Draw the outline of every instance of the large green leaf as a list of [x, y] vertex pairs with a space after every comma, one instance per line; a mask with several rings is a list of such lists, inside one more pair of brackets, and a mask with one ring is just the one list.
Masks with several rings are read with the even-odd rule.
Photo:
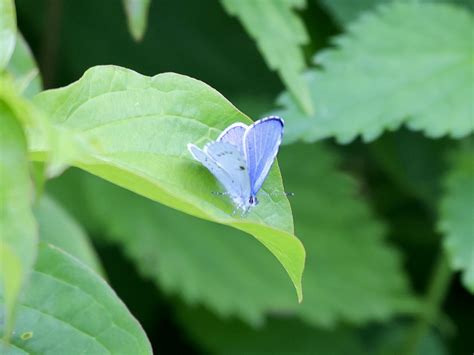
[[143, 37], [146, 30], [148, 19], [148, 12], [151, 0], [123, 0], [128, 23], [129, 30], [133, 37], [136, 41], [140, 41]]
[[[302, 298], [301, 279], [304, 266], [305, 252], [302, 244], [293, 234], [293, 221], [290, 206], [286, 197], [272, 197], [271, 192], [284, 190], [277, 164], [273, 167], [260, 194], [260, 204], [245, 217], [232, 214], [233, 207], [228, 200], [211, 194], [219, 189], [217, 182], [205, 168], [193, 160], [186, 147], [190, 142], [202, 145], [211, 139], [215, 139], [222, 130], [230, 124], [239, 121], [250, 123], [250, 119], [239, 111], [217, 92], [203, 83], [185, 76], [171, 73], [158, 75], [150, 78], [122, 68], [111, 66], [91, 68], [79, 81], [65, 88], [47, 91], [36, 96], [35, 101], [49, 116], [54, 126], [74, 138], [70, 143], [75, 154], [70, 156], [69, 163], [161, 203], [195, 216], [231, 226], [251, 234], [266, 246], [284, 266], [295, 286], [300, 300]], [[42, 148], [37, 145], [36, 159], [43, 159]]]
[[[63, 355], [64, 354], [152, 354], [151, 347], [143, 330], [114, 292], [103, 279], [75, 258], [56, 247], [41, 242], [38, 261], [32, 274], [30, 284], [25, 293], [18, 311], [18, 317], [10, 346], [3, 349], [2, 354], [34, 353]], [[3, 296], [0, 292], [0, 302], [3, 302]]]
[[7, 71], [15, 78], [15, 83], [19, 91], [23, 93], [24, 96], [30, 98], [42, 90], [42, 82], [36, 62], [30, 49], [23, 36], [19, 33], [18, 33], [14, 52], [9, 63], [8, 62]]
[[316, 109], [315, 115], [308, 117], [301, 112], [288, 94], [281, 96], [279, 102], [284, 108], [278, 113], [287, 118], [288, 141], [299, 139], [310, 141], [335, 136], [339, 142], [348, 143], [360, 134], [365, 142], [376, 138], [386, 129], [395, 129], [404, 123], [411, 129], [423, 131], [427, 136], [436, 137], [447, 135], [456, 138], [465, 136], [473, 131], [472, 104], [474, 97], [474, 58], [472, 29], [474, 25], [474, 17], [470, 12], [447, 4], [407, 3], [395, 3], [377, 8], [376, 12], [365, 15], [349, 26], [348, 33], [334, 40], [337, 48], [324, 51], [316, 57], [316, 62], [322, 66], [322, 70], [313, 70], [307, 73], [306, 79], [310, 86]]
[[0, 0], [0, 73], [8, 63], [13, 52], [15, 47], [16, 31], [16, 16], [14, 0]]
[[305, 7], [306, 0], [267, 0], [253, 1], [231, 0], [221, 0], [225, 8], [230, 14], [238, 17], [247, 31], [255, 40], [259, 49], [262, 53], [270, 68], [277, 71], [295, 100], [307, 114], [312, 114], [314, 110], [307, 84], [300, 75], [306, 66], [304, 55], [301, 46], [309, 42], [309, 37], [300, 18], [294, 13], [294, 9], [301, 9]]
[[439, 228], [445, 236], [444, 246], [450, 257], [453, 269], [462, 271], [462, 279], [465, 286], [471, 293], [474, 293], [474, 220], [473, 216], [474, 208], [474, 148], [471, 141], [467, 148], [456, 152], [453, 156], [453, 167], [446, 177], [445, 182], [445, 195], [442, 200], [441, 205]]
[[362, 343], [356, 332], [344, 329], [336, 329], [329, 331], [311, 327], [292, 317], [272, 317], [264, 327], [254, 329], [236, 320], [222, 320], [201, 309], [184, 309], [178, 311], [179, 318], [183, 326], [199, 346], [209, 354], [274, 354], [279, 355], [288, 354], [296, 354], [301, 355], [306, 354], [357, 355], [367, 354]]
[[16, 305], [22, 288], [28, 278], [36, 256], [37, 233], [35, 221], [31, 210], [33, 197], [33, 191], [28, 169], [27, 150], [27, 145], [21, 122], [11, 106], [12, 102], [6, 101], [4, 95], [9, 87], [0, 79], [0, 233], [0, 290], [3, 294], [4, 300], [2, 307], [4, 318], [0, 316], [0, 329], [7, 338], [12, 328]]
[[79, 224], [53, 199], [45, 194], [39, 201], [34, 210], [39, 226], [39, 230], [40, 240], [48, 243], [60, 248], [78, 259], [87, 266], [99, 274], [104, 274], [98, 258], [85, 232]]
[[[381, 239], [383, 228], [374, 218], [363, 201], [355, 196], [356, 183], [345, 175], [336, 171], [337, 160], [326, 148], [309, 146], [284, 147], [281, 153], [282, 166], [289, 189], [297, 194], [291, 199], [296, 218], [296, 227], [303, 241], [308, 244], [308, 266], [305, 270], [304, 285], [308, 295], [302, 304], [295, 307], [290, 287], [285, 282], [284, 274], [276, 266], [276, 261], [251, 239], [242, 237], [241, 232], [184, 215], [80, 171], [68, 171], [62, 176], [48, 183], [48, 189], [89, 228], [91, 235], [101, 236], [121, 246], [143, 275], [154, 280], [157, 285], [168, 293], [178, 294], [189, 304], [202, 304], [223, 317], [233, 315], [253, 325], [262, 324], [268, 312], [297, 313], [309, 323], [328, 327], [341, 321], [360, 323], [376, 319], [385, 319], [399, 312], [411, 311], [413, 305], [397, 253]], [[306, 165], [299, 164], [305, 158]]]

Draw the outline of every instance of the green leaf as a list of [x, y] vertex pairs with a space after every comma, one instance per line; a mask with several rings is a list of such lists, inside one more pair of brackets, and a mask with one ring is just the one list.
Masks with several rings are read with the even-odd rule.
[[474, 61], [472, 48], [474, 41], [471, 34], [474, 23], [472, 14], [460, 8], [445, 4], [412, 3], [408, 4], [395, 2], [361, 18], [349, 27], [348, 33], [336, 39], [336, 48], [322, 52], [316, 58], [316, 62], [322, 66], [322, 70], [311, 70], [306, 76], [317, 112], [309, 118], [300, 112], [288, 94], [281, 96], [279, 103], [285, 107], [278, 113], [287, 119], [288, 142], [299, 139], [311, 141], [333, 136], [341, 143], [348, 143], [360, 134], [365, 142], [376, 139], [385, 129], [393, 130], [405, 123], [411, 130], [420, 130], [430, 137], [450, 136], [456, 138], [464, 137], [473, 131], [472, 108], [474, 83], [471, 79], [474, 72]]
[[[69, 148], [76, 153], [67, 162], [168, 206], [198, 217], [234, 227], [251, 234], [266, 246], [279, 260], [293, 281], [300, 301], [302, 297], [301, 280], [304, 265], [305, 253], [303, 245], [293, 234], [293, 221], [290, 206], [286, 197], [272, 198], [271, 192], [284, 190], [277, 164], [273, 167], [260, 194], [260, 204], [244, 218], [232, 214], [233, 207], [228, 200], [211, 194], [219, 189], [218, 183], [204, 167], [193, 160], [187, 149], [187, 144], [191, 142], [202, 146], [206, 141], [217, 138], [218, 134], [230, 124], [238, 121], [250, 123], [250, 119], [240, 112], [216, 91], [199, 81], [173, 73], [161, 74], [150, 78], [122, 68], [111, 66], [90, 68], [79, 81], [64, 88], [44, 92], [36, 96], [35, 101], [49, 116], [54, 126], [74, 137]], [[37, 159], [43, 158], [41, 152], [36, 152]]]
[[104, 274], [98, 258], [85, 232], [82, 228], [55, 200], [45, 194], [40, 200], [34, 211], [39, 225], [39, 230], [40, 240], [48, 243], [60, 248], [78, 259], [93, 270], [102, 275]]
[[183, 326], [198, 345], [209, 354], [275, 354], [279, 355], [288, 354], [306, 354], [357, 355], [367, 354], [360, 339], [355, 332], [344, 329], [339, 329], [330, 331], [313, 328], [294, 318], [286, 317], [272, 317], [264, 327], [255, 329], [235, 320], [225, 320], [219, 319], [210, 313], [200, 309], [180, 309], [177, 314]]
[[3, 294], [4, 299], [2, 312], [5, 318], [0, 319], [0, 328], [7, 339], [12, 329], [16, 306], [22, 288], [28, 278], [36, 256], [37, 233], [36, 224], [31, 210], [33, 192], [28, 170], [27, 149], [26, 139], [19, 119], [8, 102], [2, 96], [6, 88], [0, 80], [0, 200], [0, 290]]
[[135, 264], [138, 270], [146, 277], [153, 280], [159, 288], [172, 295], [179, 295], [189, 304], [199, 303], [223, 316], [234, 315], [253, 325], [263, 324], [266, 311], [273, 307], [286, 307], [294, 302], [294, 296], [282, 270], [278, 267], [278, 263], [264, 248], [238, 230], [192, 217], [171, 209], [86, 173], [71, 169], [62, 176], [48, 182], [47, 189], [65, 205], [94, 236], [100, 236], [122, 247], [125, 253]]
[[453, 165], [451, 170], [445, 178], [445, 195], [441, 202], [439, 229], [445, 235], [444, 246], [450, 257], [452, 269], [461, 271], [463, 283], [470, 292], [474, 294], [474, 221], [473, 217], [474, 205], [474, 150], [472, 142], [465, 142], [468, 143], [467, 149], [459, 150], [453, 156]]
[[16, 18], [15, 5], [13, 0], [0, 0], [0, 72], [5, 68], [8, 63], [13, 52], [15, 47], [16, 31]]
[[373, 10], [376, 5], [389, 2], [394, 0], [360, 0], [356, 1], [338, 0], [318, 0], [331, 14], [340, 24], [345, 24], [356, 19], [363, 13], [369, 10]]
[[[2, 354], [29, 353], [68, 354], [152, 354], [151, 347], [143, 330], [114, 292], [103, 279], [75, 258], [54, 246], [40, 243], [39, 258], [32, 274], [30, 283], [19, 308], [14, 334], [11, 339], [11, 346], [3, 349]], [[0, 302], [4, 300], [0, 292]]]
[[[339, 0], [319, 0], [320, 2], [340, 24], [345, 24], [356, 19], [365, 13], [374, 9], [378, 5], [388, 3], [395, 0], [359, 0], [355, 1]], [[423, 2], [440, 2], [451, 3], [465, 6], [470, 9], [474, 9], [474, 4], [469, 0], [398, 0], [396, 1], [414, 2], [418, 1]]]
[[148, 19], [148, 12], [151, 0], [123, 0], [128, 24], [129, 30], [133, 37], [136, 42], [141, 41], [146, 30]]
[[15, 79], [15, 83], [19, 91], [23, 93], [24, 96], [31, 98], [42, 90], [42, 82], [36, 62], [30, 49], [23, 36], [18, 32], [15, 49], [6, 69]]
[[220, 0], [228, 13], [238, 17], [249, 34], [255, 40], [260, 51], [271, 69], [278, 71], [282, 80], [297, 102], [306, 114], [312, 114], [314, 110], [308, 86], [300, 75], [306, 66], [304, 55], [301, 47], [309, 42], [309, 37], [300, 18], [294, 11], [305, 7], [306, 0], [267, 0], [253, 1], [231, 0]]
[[[408, 288], [406, 278], [400, 266], [399, 254], [382, 240], [383, 226], [375, 220], [364, 201], [356, 197], [356, 183], [345, 174], [335, 171], [339, 162], [331, 152], [321, 147], [305, 146], [283, 147], [280, 154], [288, 189], [295, 192], [292, 203], [296, 218], [296, 227], [304, 243], [308, 245], [308, 265], [305, 269], [304, 285], [307, 295], [302, 305], [295, 305], [290, 288], [275, 260], [250, 238], [243, 238], [241, 232], [184, 215], [80, 171], [68, 171], [62, 176], [47, 183], [48, 190], [79, 218], [92, 235], [101, 236], [121, 246], [144, 276], [150, 278], [168, 294], [179, 295], [189, 304], [201, 304], [223, 317], [234, 316], [254, 326], [261, 325], [267, 313], [297, 314], [311, 324], [329, 326], [342, 322], [362, 323], [376, 319], [386, 319], [400, 312], [411, 312], [415, 305]], [[304, 158], [306, 165], [299, 164]]]
[[298, 307], [294, 307], [302, 319], [317, 325], [330, 326], [342, 321], [358, 324], [373, 320], [385, 320], [397, 313], [409, 313], [416, 312], [417, 304], [411, 293], [406, 276], [401, 265], [400, 254], [384, 240], [385, 226], [376, 219], [368, 206], [357, 192], [359, 187], [351, 176], [337, 171], [336, 167], [342, 165], [336, 156], [328, 150], [318, 145], [293, 145], [281, 151], [282, 170], [286, 178], [286, 188], [294, 194], [292, 204], [296, 223], [295, 228], [305, 244], [308, 252], [304, 282], [305, 292], [305, 302]]

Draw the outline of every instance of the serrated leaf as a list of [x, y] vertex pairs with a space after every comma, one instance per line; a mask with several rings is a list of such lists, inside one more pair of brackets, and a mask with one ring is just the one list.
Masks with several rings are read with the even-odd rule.
[[288, 354], [329, 354], [333, 355], [344, 354], [358, 355], [367, 354], [361, 341], [355, 332], [344, 329], [340, 329], [329, 331], [311, 327], [292, 317], [271, 318], [264, 327], [254, 329], [236, 320], [223, 320], [201, 309], [185, 309], [178, 310], [178, 317], [182, 325], [198, 345], [209, 354], [274, 354], [279, 355]]
[[43, 195], [35, 207], [34, 211], [39, 227], [40, 240], [53, 245], [61, 249], [80, 260], [84, 264], [89, 267], [97, 273], [103, 276], [103, 270], [99, 260], [85, 232], [79, 224], [53, 199], [47, 195]]
[[295, 308], [301, 318], [313, 324], [330, 326], [342, 321], [360, 324], [374, 319], [385, 320], [397, 313], [411, 313], [416, 311], [417, 303], [411, 294], [407, 279], [401, 266], [400, 254], [384, 240], [385, 228], [375, 217], [361, 197], [357, 195], [357, 184], [349, 175], [338, 172], [336, 168], [340, 163], [334, 154], [320, 146], [313, 145], [309, 146], [294, 145], [281, 152], [282, 169], [285, 175], [286, 188], [294, 194], [292, 204], [296, 223], [295, 227], [306, 246], [308, 253], [304, 282], [306, 302]]
[[452, 269], [462, 271], [462, 280], [465, 287], [472, 293], [474, 293], [474, 221], [473, 217], [474, 205], [474, 149], [471, 142], [467, 142], [471, 144], [466, 149], [457, 151], [453, 156], [453, 165], [451, 170], [445, 178], [445, 194], [441, 202], [439, 229], [445, 235], [444, 246], [450, 257]]
[[[341, 24], [346, 24], [356, 19], [365, 13], [374, 9], [378, 5], [390, 2], [395, 0], [360, 0], [355, 1], [339, 0], [319, 0], [322, 5], [327, 8], [333, 17]], [[397, 1], [414, 2], [418, 1], [432, 3], [438, 2], [451, 3], [464, 6], [470, 9], [474, 9], [474, 4], [469, 0], [396, 0]]]
[[20, 119], [12, 109], [11, 102], [6, 101], [3, 96], [6, 86], [2, 86], [3, 81], [0, 81], [0, 198], [0, 290], [3, 294], [4, 300], [2, 307], [3, 316], [0, 320], [0, 329], [3, 335], [8, 338], [13, 325], [16, 306], [22, 289], [28, 278], [36, 256], [37, 233], [35, 221], [31, 210], [33, 197], [33, 192], [28, 170], [27, 149], [27, 143]]
[[[39, 258], [32, 274], [30, 283], [19, 308], [14, 334], [11, 339], [11, 346], [3, 345], [2, 354], [8, 355], [21, 351], [25, 353], [72, 354], [152, 354], [151, 347], [143, 330], [114, 292], [103, 279], [75, 258], [55, 247], [41, 242], [39, 250]], [[0, 292], [0, 302], [3, 302], [3, 296]]]
[[151, 0], [123, 0], [125, 10], [127, 17], [127, 21], [130, 33], [131, 33], [135, 41], [141, 41], [146, 30], [148, 19], [148, 12]]
[[405, 123], [411, 130], [420, 130], [430, 137], [450, 136], [456, 138], [464, 137], [473, 131], [472, 106], [474, 87], [474, 66], [472, 29], [474, 25], [473, 15], [467, 11], [447, 4], [405, 3], [394, 2], [390, 5], [379, 7], [376, 12], [364, 16], [350, 26], [348, 33], [334, 40], [337, 48], [324, 51], [316, 57], [316, 62], [322, 66], [322, 70], [311, 70], [306, 76], [316, 108], [316, 114], [309, 118], [301, 113], [288, 95], [281, 97], [279, 103], [285, 107], [279, 114], [287, 118], [288, 141], [300, 139], [311, 141], [333, 136], [341, 143], [348, 143], [360, 134], [365, 142], [376, 139], [385, 129], [393, 130]]
[[42, 90], [42, 82], [36, 62], [30, 49], [23, 36], [19, 33], [18, 33], [14, 52], [6, 69], [14, 77], [16, 86], [21, 93], [26, 97], [30, 98]]
[[363, 201], [355, 197], [356, 183], [344, 174], [336, 171], [337, 160], [332, 153], [322, 147], [292, 146], [281, 149], [282, 167], [290, 190], [295, 192], [292, 203], [301, 237], [311, 247], [308, 251], [308, 266], [305, 270], [304, 285], [309, 293], [301, 305], [296, 306], [283, 274], [276, 266], [275, 260], [249, 238], [245, 238], [237, 231], [181, 214], [80, 171], [68, 171], [62, 176], [48, 183], [48, 189], [88, 227], [92, 235], [99, 235], [121, 246], [144, 276], [150, 278], [167, 293], [178, 294], [189, 304], [201, 304], [223, 317], [234, 316], [254, 326], [263, 324], [266, 314], [271, 312], [297, 314], [309, 323], [322, 326], [329, 326], [342, 322], [362, 323], [376, 319], [385, 319], [400, 312], [411, 312], [415, 304], [410, 295], [397, 253], [382, 240], [383, 227], [374, 218]]
[[314, 110], [308, 86], [300, 75], [306, 66], [304, 54], [300, 47], [309, 42], [309, 37], [300, 18], [295, 14], [294, 9], [301, 9], [305, 7], [306, 0], [267, 0], [253, 1], [231, 0], [220, 0], [228, 13], [238, 17], [245, 29], [255, 41], [260, 51], [271, 69], [278, 71], [279, 75], [294, 98], [307, 114], [312, 114]]
[[[35, 97], [35, 101], [49, 116], [53, 125], [76, 139], [70, 142], [75, 155], [67, 162], [133, 191], [171, 207], [201, 218], [228, 225], [251, 234], [266, 246], [279, 260], [289, 275], [298, 293], [298, 299], [302, 298], [301, 279], [304, 266], [305, 252], [302, 244], [293, 234], [293, 222], [289, 201], [285, 198], [273, 199], [268, 192], [283, 190], [280, 173], [275, 163], [260, 194], [260, 204], [244, 218], [231, 215], [233, 207], [228, 200], [211, 194], [219, 189], [217, 182], [205, 168], [193, 160], [187, 149], [187, 143], [195, 143], [200, 146], [211, 139], [215, 139], [222, 130], [232, 123], [239, 121], [249, 123], [250, 119], [236, 109], [222, 95], [203, 83], [185, 76], [172, 73], [161, 74], [151, 78], [126, 69], [112, 66], [90, 68], [79, 81], [64, 88], [43, 92]], [[41, 160], [41, 151], [35, 155]], [[81, 147], [76, 146], [76, 142], [81, 142]]]
[[0, 0], [0, 72], [5, 68], [9, 61], [13, 52], [15, 47], [16, 31], [16, 16], [15, 5], [13, 0]]

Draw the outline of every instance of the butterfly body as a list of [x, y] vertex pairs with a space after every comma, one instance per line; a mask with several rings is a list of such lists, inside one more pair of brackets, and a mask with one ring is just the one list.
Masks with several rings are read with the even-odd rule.
[[226, 190], [225, 194], [229, 196], [236, 207], [246, 213], [249, 209], [258, 204], [257, 194], [266, 178], [277, 154], [282, 139], [284, 122], [280, 117], [271, 116], [255, 122], [249, 126], [242, 123], [235, 123], [224, 130], [216, 140], [205, 145], [202, 150], [193, 144], [188, 144], [188, 148], [194, 158], [206, 167], [216, 178]]

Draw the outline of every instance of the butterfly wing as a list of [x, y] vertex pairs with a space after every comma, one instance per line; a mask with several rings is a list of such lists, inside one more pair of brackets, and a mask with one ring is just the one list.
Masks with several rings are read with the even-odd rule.
[[238, 205], [243, 205], [250, 195], [250, 182], [247, 168], [244, 157], [236, 146], [225, 142], [220, 142], [212, 142], [206, 145], [203, 150], [192, 144], [187, 145], [189, 150], [195, 159], [202, 163], [216, 178], [223, 186], [233, 200]]
[[252, 194], [254, 197], [261, 187], [268, 174], [277, 154], [282, 139], [284, 123], [282, 119], [276, 116], [271, 116], [260, 120], [251, 125], [244, 134], [244, 150], [248, 168]]
[[242, 154], [244, 154], [243, 149], [243, 137], [248, 126], [242, 123], [238, 122], [231, 125], [222, 132], [217, 139], [217, 141], [222, 142], [229, 143], [233, 145], [238, 147]]

